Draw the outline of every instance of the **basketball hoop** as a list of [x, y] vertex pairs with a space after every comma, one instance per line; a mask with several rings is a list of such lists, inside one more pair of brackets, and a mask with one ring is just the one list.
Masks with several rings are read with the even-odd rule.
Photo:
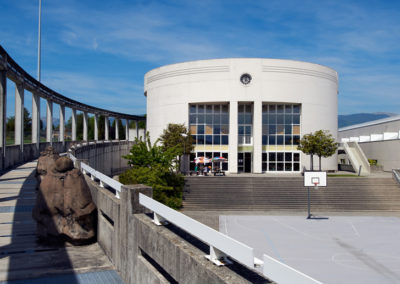
[[318, 185], [320, 184], [320, 180], [319, 177], [313, 177], [312, 180], [312, 184], [314, 185], [314, 189], [318, 190], [316, 189], [318, 189]]
[[319, 188], [328, 186], [327, 185], [326, 179], [327, 175], [326, 172], [322, 172], [306, 171], [304, 173], [304, 185], [307, 189], [307, 204], [308, 214], [307, 219], [311, 219], [312, 217], [311, 211], [310, 192], [310, 188], [314, 188], [314, 190], [319, 190]]

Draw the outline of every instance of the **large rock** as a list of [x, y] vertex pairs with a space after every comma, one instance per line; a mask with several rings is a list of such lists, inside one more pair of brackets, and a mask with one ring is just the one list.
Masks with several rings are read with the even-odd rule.
[[39, 184], [43, 178], [47, 173], [48, 172], [54, 169], [55, 165], [55, 161], [60, 157], [58, 152], [51, 146], [48, 146], [44, 151], [40, 153], [40, 158], [39, 156], [36, 172], [36, 176], [38, 180]]
[[37, 222], [37, 233], [40, 240], [50, 242], [68, 242], [76, 245], [89, 243], [95, 239], [96, 235], [96, 208], [92, 200], [89, 188], [83, 176], [79, 170], [73, 168], [73, 162], [67, 157], [60, 157], [54, 161], [55, 154], [53, 149], [47, 149], [39, 159], [40, 163], [40, 169], [38, 191], [35, 207], [33, 211], [33, 217]]

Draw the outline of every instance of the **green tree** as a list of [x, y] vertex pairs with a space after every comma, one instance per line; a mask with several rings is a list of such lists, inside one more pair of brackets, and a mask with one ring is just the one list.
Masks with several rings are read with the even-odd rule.
[[[138, 121], [138, 128], [141, 129], [145, 129], [146, 127], [146, 120], [140, 120], [142, 121]], [[129, 123], [129, 128], [132, 129], [136, 129], [136, 121], [134, 120], [130, 120]]]
[[15, 116], [11, 116], [7, 118], [6, 127], [6, 131], [9, 132], [14, 132], [15, 128]]
[[[98, 131], [99, 140], [101, 140], [105, 139], [105, 117], [101, 115], [100, 115], [98, 119]], [[77, 113], [77, 140], [83, 140], [83, 113], [79, 113], [78, 115]], [[88, 118], [88, 139], [93, 141], [94, 137], [94, 116]], [[72, 132], [72, 117], [70, 117], [67, 122], [65, 127], [66, 131]]]
[[163, 133], [160, 137], [160, 141], [162, 145], [163, 151], [169, 150], [173, 153], [175, 158], [173, 160], [174, 164], [176, 165], [177, 169], [180, 169], [181, 159], [182, 154], [190, 154], [194, 148], [193, 143], [193, 139], [190, 133], [187, 129], [184, 124], [173, 124], [169, 123], [167, 127], [163, 132]]
[[335, 153], [338, 148], [338, 143], [336, 143], [334, 137], [326, 130], [319, 130], [314, 133], [315, 139], [315, 143], [317, 147], [315, 154], [319, 157], [319, 169], [321, 172], [321, 157], [322, 157], [326, 158], [331, 156]]
[[334, 140], [333, 136], [327, 131], [323, 130], [319, 130], [314, 133], [307, 134], [303, 136], [297, 149], [310, 156], [310, 169], [314, 171], [313, 160], [313, 156], [316, 155], [319, 157], [319, 169], [321, 172], [321, 157], [330, 157], [336, 152], [338, 145]]
[[24, 106], [24, 133], [31, 133], [32, 125], [32, 121], [29, 111]]
[[153, 189], [153, 198], [163, 203], [172, 208], [178, 209], [182, 205], [182, 191], [184, 183], [184, 179], [183, 176], [175, 172], [173, 166], [173, 160], [175, 157], [175, 152], [171, 149], [164, 150], [163, 146], [158, 146], [157, 141], [152, 145], [149, 137], [147, 133], [147, 140], [145, 141], [136, 139], [135, 144], [131, 149], [129, 154], [122, 157], [128, 160], [128, 164], [132, 167], [120, 175], [119, 178], [120, 182], [124, 184], [145, 184], [151, 186]]
[[[119, 118], [118, 121], [118, 130], [119, 140], [124, 140], [125, 138], [125, 127], [123, 125], [121, 120]], [[110, 131], [111, 131], [111, 138], [112, 136], [115, 140], [115, 127], [116, 119], [114, 119], [112, 123]]]
[[[24, 118], [23, 116], [24, 124], [24, 133], [30, 133], [31, 131], [32, 124], [32, 120], [30, 116], [30, 114], [27, 108], [24, 107]], [[6, 129], [8, 131], [14, 131], [15, 129], [15, 116], [11, 116], [7, 118]]]

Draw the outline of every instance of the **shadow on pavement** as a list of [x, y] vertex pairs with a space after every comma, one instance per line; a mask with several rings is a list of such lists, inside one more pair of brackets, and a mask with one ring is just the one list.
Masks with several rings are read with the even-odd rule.
[[[0, 201], [4, 202], [8, 200], [17, 199], [15, 206], [4, 206], [6, 210], [2, 210], [0, 214], [4, 213], [9, 213], [13, 214], [7, 222], [6, 214], [2, 216], [0, 225], [6, 226], [12, 224], [11, 232], [0, 236], [1, 243], [5, 245], [0, 247], [0, 258], [1, 280], [29, 279], [57, 274], [63, 274], [63, 281], [73, 284], [78, 282], [77, 278], [73, 273], [73, 266], [67, 252], [65, 244], [59, 243], [47, 244], [39, 241], [36, 235], [36, 223], [32, 217], [32, 212], [37, 194], [41, 194], [36, 189], [35, 170], [24, 180], [18, 196], [13, 196], [1, 198]], [[56, 227], [54, 223], [49, 223], [49, 229], [53, 231]], [[2, 187], [1, 192], [6, 194], [7, 188]], [[0, 179], [0, 184], [5, 180], [11, 180], [10, 179]], [[3, 207], [0, 202], [0, 208]]]

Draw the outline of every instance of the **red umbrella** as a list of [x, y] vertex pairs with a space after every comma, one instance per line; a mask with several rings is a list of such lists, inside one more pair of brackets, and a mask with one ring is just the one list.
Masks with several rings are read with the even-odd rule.
[[212, 161], [208, 158], [203, 156], [201, 157], [199, 157], [195, 158], [194, 162], [196, 163], [200, 163], [205, 164], [205, 163], [209, 163]]

